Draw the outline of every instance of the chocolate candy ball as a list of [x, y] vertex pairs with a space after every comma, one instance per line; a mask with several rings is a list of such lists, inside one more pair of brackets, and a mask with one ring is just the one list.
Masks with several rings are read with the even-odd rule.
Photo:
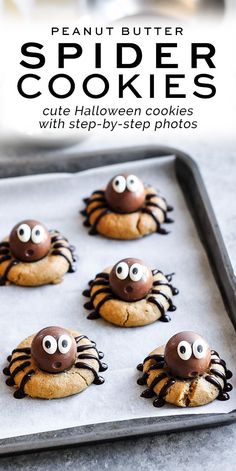
[[190, 331], [178, 333], [172, 337], [170, 339], [167, 343], [165, 349], [164, 356], [166, 364], [172, 375], [182, 378], [189, 378], [201, 375], [208, 369], [211, 359], [211, 351], [209, 346], [205, 339], [198, 334]]
[[24, 220], [16, 225], [12, 230], [10, 234], [9, 241], [10, 249], [13, 256], [17, 259], [23, 262], [35, 262], [45, 257], [48, 253], [50, 249], [51, 245], [51, 238], [49, 233], [46, 227], [41, 223], [37, 221], [33, 220]]
[[66, 329], [56, 326], [52, 326], [43, 329], [34, 336], [31, 346], [31, 354], [37, 365], [40, 369], [50, 373], [60, 373], [70, 368], [75, 362], [77, 351], [77, 347], [75, 339]]
[[105, 192], [105, 196], [109, 206], [114, 212], [119, 213], [131, 213], [136, 211], [140, 209], [144, 203], [145, 199], [145, 191], [144, 186], [142, 182], [137, 176], [133, 175], [122, 174], [114, 177], [108, 184]]
[[141, 299], [145, 298], [152, 288], [153, 282], [153, 276], [151, 270], [146, 266], [142, 260], [134, 258], [128, 258], [120, 261], [113, 267], [110, 273], [109, 278], [110, 285], [114, 294], [120, 299], [128, 302], [137, 301]]

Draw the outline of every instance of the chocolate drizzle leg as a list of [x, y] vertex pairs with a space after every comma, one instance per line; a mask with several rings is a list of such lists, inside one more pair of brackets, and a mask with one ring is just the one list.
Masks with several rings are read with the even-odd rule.
[[[165, 397], [168, 392], [170, 388], [176, 381], [174, 378], [170, 378], [167, 372], [162, 372], [156, 376], [153, 380], [149, 387], [141, 394], [141, 397], [148, 398], [154, 397], [155, 393], [154, 388], [156, 387], [158, 383], [166, 379], [167, 379], [153, 403], [154, 407], [160, 407], [164, 406], [165, 402]], [[140, 383], [140, 379], [138, 380], [138, 384], [144, 384], [144, 380], [146, 378], [147, 380], [149, 373], [150, 369], [145, 374], [145, 378], [143, 374], [141, 383]]]
[[154, 280], [153, 286], [155, 287], [166, 286], [170, 288], [172, 292], [173, 295], [175, 295], [179, 294], [179, 290], [171, 285], [169, 282], [167, 282], [160, 280], [156, 280], [155, 282]]
[[154, 361], [154, 365], [153, 363], [149, 368], [148, 371], [143, 373], [143, 374], [137, 381], [138, 384], [141, 385], [145, 385], [147, 381], [149, 371], [156, 370], [160, 369], [164, 367], [164, 356], [162, 355], [154, 354], [145, 358], [143, 364], [139, 364], [137, 367], [137, 368], [139, 371], [143, 371], [143, 366], [146, 362], [150, 360]]
[[[157, 227], [156, 231], [164, 235], [169, 233], [170, 232], [161, 227], [161, 224], [158, 218], [152, 210], [156, 208], [160, 210], [164, 218], [164, 223], [165, 223], [169, 224], [174, 222], [174, 220], [168, 217], [168, 212], [173, 210], [172, 206], [168, 206], [166, 200], [161, 196], [157, 193], [150, 193], [146, 195], [146, 199], [145, 206], [142, 210], [144, 212], [150, 215], [156, 223]], [[155, 201], [153, 201], [152, 202], [153, 198], [160, 198], [165, 202], [166, 208], [163, 208], [160, 204]]]
[[4, 374], [10, 375], [10, 369], [13, 364], [19, 361], [31, 360], [30, 359], [30, 355], [21, 355], [17, 356], [10, 361], [9, 366], [9, 367], [4, 369]]
[[[112, 299], [115, 299], [115, 295], [113, 294], [111, 289], [109, 285], [109, 274], [104, 272], [96, 274], [95, 280], [91, 280], [89, 283], [90, 287], [90, 290], [86, 290], [83, 292], [83, 296], [90, 297], [90, 301], [89, 301], [84, 304], [84, 308], [88, 310], [94, 309], [87, 317], [88, 319], [93, 320], [100, 318], [100, 310], [103, 305], [108, 301]], [[95, 298], [100, 294], [106, 294], [106, 296], [98, 302], [95, 308], [94, 304]], [[97, 290], [91, 295], [91, 290], [93, 286], [101, 286], [105, 286]]]
[[[232, 377], [232, 372], [226, 368], [226, 364], [225, 361], [220, 358], [218, 353], [212, 349], [211, 353], [212, 357], [211, 358], [211, 365], [210, 374], [208, 374], [205, 378], [205, 380], [212, 384], [218, 389], [219, 393], [217, 397], [218, 400], [223, 401], [228, 400], [229, 396], [228, 392], [230, 392], [233, 388], [231, 384], [226, 381]], [[223, 369], [224, 371], [217, 369], [217, 365], [220, 365]], [[223, 381], [223, 387], [220, 381], [219, 380]]]
[[[4, 368], [3, 373], [7, 376], [9, 376], [6, 381], [7, 386], [15, 386], [15, 378], [17, 374], [27, 368], [31, 365], [31, 354], [30, 356], [31, 349], [28, 347], [25, 348], [18, 348], [12, 351], [12, 354], [8, 357], [8, 361], [10, 362], [8, 367]], [[35, 370], [32, 369], [25, 373], [21, 381], [19, 388], [14, 392], [14, 396], [16, 399], [20, 399], [26, 396], [24, 389], [27, 383], [35, 373]], [[16, 367], [15, 367], [13, 371], [10, 371], [11, 366], [17, 362], [21, 363]], [[12, 357], [14, 353], [19, 353], [21, 354], [13, 358]]]
[[[68, 272], [72, 273], [76, 271], [76, 268], [74, 264], [77, 260], [77, 257], [75, 253], [75, 248], [74, 246], [69, 244], [68, 239], [66, 238], [57, 231], [50, 231], [51, 235], [51, 255], [64, 257], [63, 258], [68, 262], [69, 265]], [[65, 252], [65, 250], [68, 251], [68, 256]]]
[[[158, 383], [166, 379], [166, 380], [155, 400], [153, 402], [153, 407], [160, 407], [164, 406], [165, 402], [165, 397], [171, 387], [176, 381], [174, 378], [170, 377], [168, 372], [162, 371], [155, 377], [149, 387], [141, 393], [141, 397], [148, 398], [153, 398], [156, 394], [154, 390]], [[137, 382], [139, 385], [143, 385], [147, 383], [147, 380], [149, 376], [149, 372], [155, 370], [161, 370], [164, 366], [164, 355], [151, 355], [145, 359], [144, 363], [149, 360], [154, 360], [155, 363], [151, 365], [141, 378], [138, 379]]]
[[14, 259], [12, 259], [10, 255], [6, 255], [0, 258], [0, 264], [4, 262], [9, 260], [10, 263], [7, 266], [3, 274], [0, 278], [0, 286], [2, 286], [6, 284], [8, 280], [8, 276], [12, 268], [20, 263], [18, 260]]
[[7, 241], [4, 241], [0, 242], [0, 250], [5, 248], [8, 249], [9, 249], [9, 242]]
[[147, 207], [142, 209], [142, 212], [147, 214], [150, 215], [155, 222], [157, 226], [156, 231], [157, 232], [163, 235], [166, 235], [170, 232], [161, 227], [161, 223], [159, 221], [157, 217], [152, 210]]
[[[80, 345], [81, 339], [88, 339], [88, 337], [84, 335], [75, 338], [77, 345], [77, 352], [78, 354], [75, 365], [76, 368], [86, 369], [92, 372], [94, 376], [93, 384], [99, 385], [104, 383], [104, 378], [98, 375], [97, 371], [91, 366], [85, 362], [80, 360], [94, 360], [98, 362], [99, 368], [99, 372], [106, 371], [108, 367], [106, 363], [101, 362], [101, 358], [104, 356], [103, 352], [99, 352], [96, 347], [95, 343], [91, 341], [93, 345], [89, 344], [84, 344]], [[92, 350], [90, 349], [96, 350], [97, 356], [85, 350]]]
[[94, 380], [93, 383], [97, 385], [103, 384], [104, 382], [104, 378], [98, 375], [98, 374], [94, 368], [87, 364], [83, 362], [76, 362], [75, 367], [78, 368], [82, 369], [86, 369], [92, 372], [94, 376]]
[[97, 235], [97, 227], [99, 223], [103, 217], [110, 213], [110, 210], [108, 209], [104, 209], [97, 217], [94, 223], [93, 223], [89, 232], [89, 235]]
[[165, 309], [162, 303], [154, 297], [152, 296], [151, 295], [148, 299], [148, 303], [149, 302], [157, 306], [157, 307], [160, 311], [161, 312], [161, 316], [159, 320], [162, 322], [169, 322], [171, 320], [170, 316], [166, 313]]
[[[164, 286], [169, 287], [173, 295], [176, 295], [180, 292], [169, 282], [171, 281], [174, 274], [173, 272], [172, 274], [168, 275], [166, 275], [167, 282], [162, 280], [155, 280], [153, 283], [153, 288], [151, 292], [151, 295], [158, 295], [163, 297], [168, 303], [169, 304], [168, 311], [172, 311], [172, 312], [176, 310], [176, 306], [174, 305], [172, 300], [170, 296], [167, 294], [163, 292], [162, 287]], [[166, 310], [160, 299], [158, 299], [154, 296], [150, 296], [146, 299], [150, 302], [156, 305], [160, 311], [161, 312], [161, 316], [159, 320], [163, 322], [168, 322], [172, 319], [170, 317], [166, 312]], [[163, 273], [159, 270], [153, 270], [153, 275], [155, 275], [159, 273]]]
[[100, 312], [99, 312], [102, 306], [108, 301], [114, 298], [113, 297], [113, 296], [108, 294], [101, 300], [100, 300], [95, 309], [95, 310], [88, 315], [87, 318], [91, 320], [96, 319], [100, 317]]
[[165, 397], [172, 385], [175, 384], [176, 381], [174, 379], [170, 378], [169, 378], [167, 382], [165, 383], [160, 392], [158, 396], [153, 402], [154, 407], [162, 407], [165, 403]]
[[[89, 232], [90, 235], [95, 235], [99, 232], [97, 232], [97, 227], [101, 219], [105, 216], [110, 212], [105, 196], [105, 191], [101, 190], [97, 190], [92, 193], [92, 197], [88, 198], [84, 198], [84, 201], [87, 207], [79, 212], [85, 217], [84, 226], [88, 227], [92, 226]], [[97, 211], [99, 211], [99, 213], [95, 220], [93, 224], [90, 223], [90, 219], [91, 215], [95, 213]], [[89, 208], [90, 205], [96, 203], [98, 203], [90, 209]]]
[[9, 243], [8, 241], [4, 241], [0, 243], [0, 264], [1, 264], [8, 261], [10, 262], [6, 267], [6, 268], [3, 274], [0, 278], [0, 286], [2, 286], [6, 284], [7, 282], [7, 278], [10, 271], [13, 266], [16, 266], [19, 262], [15, 259], [12, 258], [10, 251]]
[[[105, 190], [97, 190], [92, 193], [91, 197], [83, 199], [86, 207], [80, 211], [80, 214], [85, 217], [84, 224], [85, 227], [91, 227], [89, 234], [92, 235], [98, 234], [97, 227], [102, 218], [103, 218], [108, 214], [114, 212], [110, 207], [105, 195]], [[164, 219], [164, 223], [174, 223], [173, 219], [168, 217], [168, 212], [172, 211], [173, 207], [167, 205], [166, 200], [156, 192], [157, 193], [150, 193], [146, 194], [144, 205], [139, 209], [140, 213], [145, 213], [149, 215], [155, 222], [157, 227], [156, 232], [163, 234], [167, 234], [170, 232], [165, 229], [161, 227], [161, 224], [154, 210], [157, 209], [162, 213]], [[91, 217], [97, 210], [99, 213], [92, 225], [91, 221]], [[161, 198], [164, 202], [166, 207], [164, 209], [162, 205], [155, 200], [154, 199]], [[95, 205], [90, 208], [90, 204], [91, 205], [95, 203]], [[125, 212], [122, 214], [130, 214]], [[132, 211], [129, 213], [132, 214]]]
[[[92, 308], [93, 310], [94, 305], [93, 303], [97, 295], [105, 293], [112, 294], [111, 289], [108, 287], [104, 288], [102, 288], [98, 290], [91, 296], [91, 300], [88, 302], [84, 304], [85, 309], [91, 310]], [[109, 299], [112, 299], [112, 296], [109, 296]], [[99, 309], [97, 309], [98, 313], [99, 315]], [[105, 297], [104, 300], [107, 300]]]
[[17, 348], [12, 351], [12, 356], [15, 353], [22, 353], [29, 354], [31, 353], [31, 349], [30, 347], [27, 347], [23, 348]]
[[14, 397], [17, 399], [21, 399], [25, 397], [26, 395], [25, 391], [24, 390], [25, 386], [27, 383], [35, 373], [36, 372], [32, 369], [27, 373], [26, 373], [22, 380], [20, 384], [20, 387], [14, 393]]

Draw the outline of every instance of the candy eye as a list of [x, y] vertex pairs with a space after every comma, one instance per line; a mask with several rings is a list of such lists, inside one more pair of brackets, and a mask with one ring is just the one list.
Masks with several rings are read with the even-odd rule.
[[21, 224], [17, 229], [17, 234], [18, 238], [21, 242], [25, 243], [29, 241], [31, 236], [31, 228], [26, 224]]
[[134, 263], [131, 267], [129, 271], [129, 273], [131, 280], [135, 282], [140, 281], [143, 275], [143, 266], [138, 263]]
[[36, 244], [39, 244], [44, 240], [45, 236], [45, 230], [41, 225], [37, 225], [32, 229], [31, 238], [32, 242]]
[[68, 353], [71, 347], [72, 342], [71, 338], [67, 335], [61, 335], [58, 341], [58, 350], [63, 354], [64, 354]]
[[51, 355], [55, 353], [57, 349], [57, 343], [56, 339], [52, 336], [50, 335], [48, 335], [43, 338], [43, 343], [42, 341], [43, 348], [45, 352]]
[[127, 188], [130, 192], [134, 192], [138, 191], [138, 190], [140, 186], [140, 180], [134, 175], [129, 175], [127, 178], [126, 183], [127, 181]]
[[196, 359], [201, 359], [205, 356], [206, 352], [206, 348], [204, 344], [203, 344], [201, 340], [196, 340], [193, 345], [193, 353]]
[[178, 345], [177, 350], [179, 357], [183, 360], [189, 360], [190, 356], [191, 358], [192, 352], [191, 345], [186, 341], [181, 341]]
[[125, 191], [126, 187], [126, 180], [124, 176], [118, 176], [114, 178], [112, 182], [112, 186], [115, 192], [119, 193], [123, 193]]
[[122, 262], [118, 264], [116, 268], [116, 275], [118, 279], [123, 280], [127, 278], [129, 273], [129, 269], [128, 265], [124, 262]]

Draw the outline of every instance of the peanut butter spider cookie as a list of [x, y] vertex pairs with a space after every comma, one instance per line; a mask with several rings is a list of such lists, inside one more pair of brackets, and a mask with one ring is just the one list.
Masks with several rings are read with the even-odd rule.
[[226, 367], [225, 361], [221, 359], [216, 351], [210, 349], [208, 344], [203, 337], [193, 332], [180, 332], [172, 337], [165, 346], [158, 347], [145, 358], [144, 362], [137, 367], [139, 371], [143, 371], [143, 376], [138, 379], [138, 385], [148, 384], [148, 388], [141, 395], [141, 397], [149, 398], [156, 396], [153, 405], [156, 407], [162, 407], [166, 402], [181, 407], [191, 407], [204, 405], [209, 403], [216, 399], [223, 401], [228, 400], [229, 396], [228, 392], [232, 390], [232, 385], [226, 381], [231, 378], [232, 374]]
[[80, 212], [86, 217], [84, 225], [91, 228], [88, 234], [93, 235], [99, 233], [106, 237], [110, 238], [127, 240], [140, 238], [149, 234], [157, 232], [161, 234], [169, 234], [162, 226], [163, 223], [171, 223], [174, 221], [167, 216], [168, 212], [174, 209], [166, 204], [166, 200], [155, 189], [150, 186], [145, 186], [137, 176], [133, 175], [122, 174], [114, 177], [108, 184], [106, 190], [98, 190], [93, 192], [90, 198], [85, 198], [86, 208]]
[[90, 301], [85, 303], [84, 307], [89, 310], [93, 310], [88, 317], [90, 319], [95, 319], [101, 316], [107, 321], [122, 327], [142, 326], [154, 322], [159, 319], [164, 322], [168, 322], [170, 318], [166, 311], [173, 311], [177, 308], [173, 305], [172, 296], [178, 294], [178, 290], [172, 286], [170, 282], [173, 274], [165, 276], [160, 270], [150, 270], [141, 259], [128, 258], [120, 261], [115, 265], [106, 269], [102, 272], [97, 274], [94, 280], [90, 281], [90, 289], [83, 292], [84, 296], [90, 297]]
[[14, 386], [18, 389], [14, 392], [14, 398], [21, 399], [27, 395], [36, 398], [48, 399], [61, 398], [79, 393], [93, 383], [100, 386], [104, 381], [103, 377], [99, 376], [99, 372], [107, 370], [107, 364], [100, 362], [103, 357], [103, 353], [98, 351], [96, 347], [96, 343], [90, 340], [85, 336], [73, 330], [68, 330], [60, 327], [52, 326], [43, 329], [35, 335], [32, 335], [21, 342], [8, 358], [9, 364], [3, 371], [5, 375], [9, 376], [5, 383], [9, 386]]
[[16, 225], [11, 232], [9, 238], [0, 243], [0, 285], [4, 285], [10, 283], [23, 286], [36, 286], [48, 284], [55, 284], [61, 282], [63, 277], [66, 272], [74, 272], [75, 268], [74, 264], [76, 257], [74, 253], [75, 247], [70, 245], [67, 239], [58, 231], [48, 231], [46, 227], [40, 222], [33, 220], [24, 220]]

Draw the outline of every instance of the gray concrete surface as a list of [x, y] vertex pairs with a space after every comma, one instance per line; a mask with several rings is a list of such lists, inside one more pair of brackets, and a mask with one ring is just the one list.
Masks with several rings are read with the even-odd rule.
[[[236, 470], [236, 424], [231, 426], [151, 437], [131, 439], [124, 441], [78, 447], [68, 449], [43, 452], [0, 459], [0, 470], [10, 471], [26, 470], [64, 470], [71, 469], [83, 471], [114, 470], [122, 471], [135, 470], [186, 470], [229, 471]], [[190, 153], [199, 165], [207, 187], [233, 266], [236, 267], [236, 155], [235, 142], [231, 141], [222, 142], [215, 140], [208, 140], [195, 141], [177, 139], [171, 144]], [[69, 152], [89, 150], [107, 147], [119, 146], [119, 140], [112, 137], [107, 139], [94, 137], [80, 144], [77, 149], [71, 148]], [[150, 138], [142, 139], [135, 138], [135, 145], [142, 144], [157, 144], [156, 140], [150, 143]], [[15, 148], [7, 150], [9, 159], [17, 153]], [[122, 145], [132, 145], [130, 139], [127, 135], [127, 141], [122, 140]], [[162, 139], [161, 144], [171, 145], [169, 141]], [[5, 153], [0, 151], [0, 166]], [[66, 156], [68, 149], [62, 152]]]
[[236, 429], [234, 425], [221, 428], [151, 437], [135, 439], [98, 445], [80, 447], [56, 451], [50, 451], [28, 455], [16, 456], [12, 458], [2, 458], [0, 462], [0, 469], [6, 471], [35, 471], [55, 470], [61, 471], [70, 469], [81, 471], [113, 470], [122, 471], [143, 470], [147, 471], [151, 470], [160, 471], [179, 470], [183, 471], [192, 470], [223, 471], [236, 469], [236, 455], [235, 451]]

